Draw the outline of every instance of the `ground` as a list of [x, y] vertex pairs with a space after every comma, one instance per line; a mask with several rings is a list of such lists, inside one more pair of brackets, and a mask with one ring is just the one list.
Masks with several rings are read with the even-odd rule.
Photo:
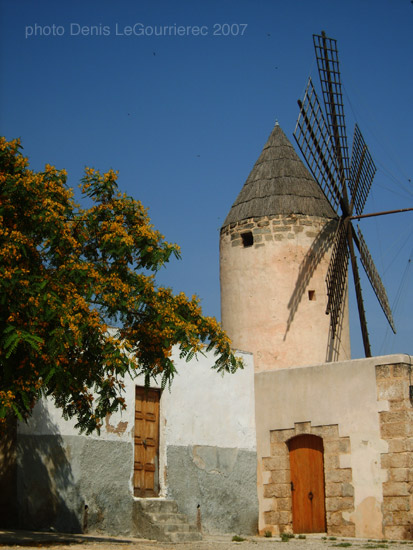
[[179, 543], [163, 543], [149, 540], [115, 537], [72, 535], [53, 533], [42, 533], [7, 531], [0, 531], [0, 548], [13, 550], [19, 548], [26, 550], [45, 548], [53, 550], [229, 550], [233, 550], [238, 547], [242, 550], [334, 550], [338, 548], [352, 548], [352, 550], [376, 549], [407, 550], [413, 547], [413, 541], [393, 541], [324, 537], [320, 535], [309, 535], [304, 539], [292, 538], [282, 542], [279, 537], [247, 537], [241, 542], [232, 542], [232, 535], [220, 536], [206, 536], [203, 541]]

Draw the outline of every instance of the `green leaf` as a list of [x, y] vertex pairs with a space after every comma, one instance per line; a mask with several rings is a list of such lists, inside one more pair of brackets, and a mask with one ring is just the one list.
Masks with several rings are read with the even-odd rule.
[[191, 350], [186, 357], [186, 362], [189, 362], [193, 359], [196, 354], [194, 350]]
[[14, 412], [17, 417], [20, 421], [23, 421], [24, 419], [20, 411], [17, 406], [13, 403], [11, 405]]
[[21, 340], [20, 336], [16, 332], [12, 334], [5, 340], [4, 344], [4, 348], [5, 350], [9, 349], [8, 350], [5, 356], [7, 360], [8, 359], [9, 359], [16, 349], [18, 345]]
[[27, 411], [30, 411], [31, 409], [29, 399], [26, 392], [21, 392], [20, 395], [22, 399], [24, 405]]
[[44, 386], [48, 386], [47, 385], [50, 381], [56, 371], [56, 370], [53, 366], [48, 373], [46, 377], [43, 382]]

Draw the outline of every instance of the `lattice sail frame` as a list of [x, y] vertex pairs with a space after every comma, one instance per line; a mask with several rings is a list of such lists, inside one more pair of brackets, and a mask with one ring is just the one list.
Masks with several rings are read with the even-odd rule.
[[[294, 132], [294, 136], [312, 174], [335, 212], [341, 217], [333, 246], [331, 259], [326, 278], [328, 301], [326, 314], [329, 312], [333, 338], [336, 333], [341, 314], [347, 281], [349, 258], [352, 254], [352, 264], [358, 281], [358, 269], [352, 246], [353, 238], [360, 253], [360, 259], [379, 302], [394, 333], [394, 324], [385, 289], [360, 231], [357, 239], [355, 232], [348, 227], [354, 210], [358, 216], [362, 214], [376, 172], [376, 168], [357, 123], [355, 126], [351, 156], [349, 160], [341, 80], [336, 40], [327, 37], [323, 32], [322, 35], [313, 35], [314, 46], [325, 109], [325, 115], [318, 99], [316, 91], [310, 78], [302, 101], [298, 101], [300, 112]], [[362, 333], [366, 335], [365, 350], [370, 351], [363, 303], [361, 295], [357, 296]]]
[[336, 212], [338, 212], [342, 193], [342, 185], [338, 175], [334, 147], [325, 118], [314, 87], [311, 78], [308, 82], [303, 101], [299, 102], [300, 112], [296, 125], [294, 136], [301, 151], [315, 180], [320, 186], [329, 202]]
[[333, 339], [335, 337], [341, 314], [343, 300], [347, 285], [347, 279], [349, 255], [349, 250], [347, 244], [347, 236], [344, 222], [340, 220], [334, 241], [331, 258], [328, 269], [326, 280], [328, 301], [325, 313], [330, 314], [332, 334]]
[[334, 140], [335, 144], [335, 150], [342, 181], [348, 180], [349, 176], [349, 160], [344, 109], [337, 45], [336, 39], [327, 38], [324, 33], [321, 35], [313, 35], [313, 39], [320, 81], [330, 133]]
[[376, 171], [377, 170], [360, 130], [357, 124], [355, 126], [352, 151], [351, 160], [350, 176], [349, 187], [351, 195], [351, 200], [355, 210], [358, 215], [362, 214]]
[[359, 243], [359, 249], [361, 262], [378, 300], [387, 319], [394, 333], [396, 333], [394, 322], [386, 291], [378, 272], [375, 266], [359, 226], [357, 226], [357, 231]]

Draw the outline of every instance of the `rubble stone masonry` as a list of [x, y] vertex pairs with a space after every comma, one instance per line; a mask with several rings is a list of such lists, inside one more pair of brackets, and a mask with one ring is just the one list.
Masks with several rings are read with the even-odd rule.
[[243, 246], [242, 234], [251, 232], [253, 236], [253, 246], [257, 248], [263, 246], [266, 242], [273, 241], [279, 241], [296, 239], [297, 235], [301, 233], [310, 239], [315, 239], [324, 226], [328, 227], [328, 231], [331, 237], [326, 242], [331, 244], [331, 238], [333, 237], [336, 224], [324, 218], [297, 214], [291, 214], [290, 216], [278, 215], [246, 219], [239, 222], [230, 224], [222, 229], [222, 235], [231, 235], [231, 246]]
[[376, 373], [378, 400], [388, 404], [387, 409], [379, 412], [381, 436], [388, 444], [388, 452], [381, 455], [381, 466], [387, 473], [387, 480], [383, 482], [383, 502], [382, 506], [383, 520], [383, 531], [386, 539], [413, 539], [413, 404], [409, 397], [409, 387], [411, 383], [411, 365], [405, 364], [376, 365]]

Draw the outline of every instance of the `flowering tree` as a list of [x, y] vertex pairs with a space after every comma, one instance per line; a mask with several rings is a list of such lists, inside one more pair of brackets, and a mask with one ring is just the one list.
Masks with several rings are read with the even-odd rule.
[[[173, 255], [179, 258], [179, 247], [168, 243], [152, 225], [141, 203], [119, 192], [116, 172], [111, 170], [103, 175], [92, 168], [86, 168], [81, 187], [83, 195], [93, 200], [93, 206], [85, 210], [74, 203], [72, 190], [66, 186], [66, 172], [47, 165], [42, 173], [30, 170], [18, 140], [10, 141], [0, 139], [0, 423], [12, 416], [22, 419], [27, 418], [40, 395], [50, 396], [66, 418], [76, 417], [79, 430], [89, 433], [101, 426], [102, 419], [109, 413], [126, 406], [122, 397], [123, 379], [126, 374], [144, 374], [147, 384], [151, 377], [161, 377], [163, 386], [172, 380], [175, 370], [171, 357], [172, 346], [179, 344], [181, 356], [189, 359], [202, 350], [204, 341], [208, 350], [215, 348], [216, 360], [214, 367], [219, 372], [234, 372], [242, 364], [231, 352], [229, 339], [214, 318], [204, 317], [197, 298], [188, 299], [183, 293], [174, 295], [170, 289], [155, 286], [155, 274]], [[117, 331], [108, 330], [107, 322], [120, 327]]]

